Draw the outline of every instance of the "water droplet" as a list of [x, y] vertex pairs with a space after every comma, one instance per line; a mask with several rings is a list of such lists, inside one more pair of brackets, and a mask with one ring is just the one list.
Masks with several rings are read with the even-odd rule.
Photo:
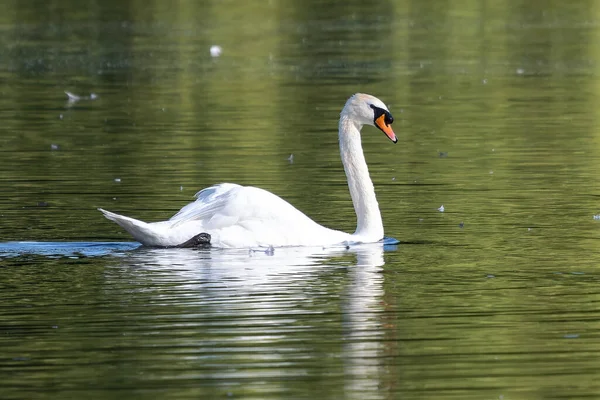
[[271, 245], [265, 250], [265, 254], [271, 256], [273, 256], [275, 251], [274, 247]]

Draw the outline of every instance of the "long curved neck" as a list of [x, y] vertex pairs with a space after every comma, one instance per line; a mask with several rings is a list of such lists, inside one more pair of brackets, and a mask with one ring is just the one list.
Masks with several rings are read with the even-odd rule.
[[363, 153], [361, 142], [360, 130], [362, 126], [353, 121], [348, 115], [342, 114], [339, 123], [339, 140], [341, 157], [345, 172], [347, 177], [349, 189], [357, 217], [357, 227], [355, 235], [365, 236], [370, 239], [379, 240], [383, 238], [384, 233], [382, 220], [373, 184], [370, 178], [367, 165]]

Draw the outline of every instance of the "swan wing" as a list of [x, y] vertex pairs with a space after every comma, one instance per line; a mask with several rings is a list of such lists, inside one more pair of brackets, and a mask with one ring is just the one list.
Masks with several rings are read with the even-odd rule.
[[191, 221], [206, 220], [210, 219], [224, 210], [231, 201], [235, 199], [236, 195], [243, 187], [239, 185], [230, 183], [223, 183], [203, 189], [195, 194], [196, 201], [185, 206], [176, 214], [170, 218], [171, 226], [175, 227], [183, 223]]
[[168, 221], [170, 232], [185, 232], [189, 235], [207, 231], [212, 237], [212, 243], [218, 247], [241, 247], [264, 246], [316, 245], [338, 243], [349, 239], [350, 234], [326, 228], [318, 224], [285, 200], [266, 190], [250, 186], [241, 186], [236, 184], [224, 183], [204, 189], [196, 194], [196, 201], [187, 205]]
[[317, 224], [286, 201], [270, 192], [259, 188], [228, 183], [223, 183], [202, 190], [195, 195], [197, 200], [185, 206], [169, 220], [172, 227], [193, 221], [201, 221], [204, 228], [208, 230], [220, 229], [236, 225], [243, 226], [247, 229], [252, 225], [256, 230], [256, 225], [268, 226], [289, 227], [288, 223], [293, 223], [298, 228], [313, 227]]

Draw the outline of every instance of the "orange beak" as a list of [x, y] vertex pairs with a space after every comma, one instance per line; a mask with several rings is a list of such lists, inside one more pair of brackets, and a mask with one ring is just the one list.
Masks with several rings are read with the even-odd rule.
[[375, 120], [375, 123], [378, 128], [385, 133], [388, 138], [394, 143], [398, 142], [397, 141], [397, 138], [395, 134], [390, 125], [385, 124], [385, 115], [382, 114], [380, 117]]

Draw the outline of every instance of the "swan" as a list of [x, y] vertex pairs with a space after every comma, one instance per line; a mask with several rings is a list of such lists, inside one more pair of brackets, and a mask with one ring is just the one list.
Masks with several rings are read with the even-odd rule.
[[195, 195], [196, 200], [185, 206], [167, 221], [148, 223], [98, 208], [106, 218], [117, 223], [143, 245], [159, 247], [186, 247], [203, 244], [223, 248], [281, 247], [286, 246], [321, 246], [341, 244], [378, 242], [384, 238], [384, 228], [373, 184], [370, 178], [361, 143], [360, 131], [364, 125], [371, 125], [380, 129], [394, 144], [398, 140], [391, 126], [393, 118], [385, 104], [377, 98], [367, 94], [357, 93], [349, 98], [340, 114], [339, 125], [339, 144], [342, 162], [347, 178], [350, 193], [357, 218], [357, 228], [353, 234], [327, 228], [318, 224], [280, 197], [260, 188], [229, 183], [223, 183], [203, 189]]

